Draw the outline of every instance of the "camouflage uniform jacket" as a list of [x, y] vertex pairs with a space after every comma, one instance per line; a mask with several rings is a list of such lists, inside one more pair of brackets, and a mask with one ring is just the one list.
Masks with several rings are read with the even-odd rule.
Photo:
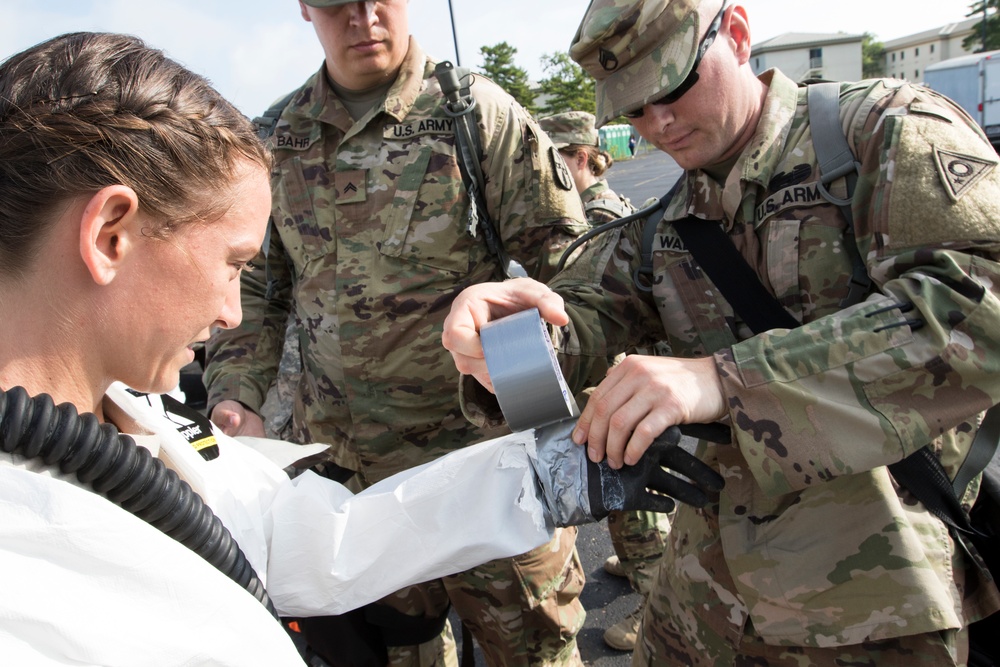
[[584, 206], [585, 213], [589, 222], [595, 225], [613, 221], [634, 211], [634, 208], [626, 198], [612, 191], [605, 179], [600, 179], [582, 192], [580, 196]]
[[[443, 100], [432, 63], [411, 38], [408, 54], [384, 101], [355, 122], [332, 91], [323, 68], [298, 89], [280, 117], [273, 138], [273, 228], [267, 261], [276, 287], [268, 299], [264, 270], [245, 274], [242, 285], [243, 325], [212, 338], [206, 378], [212, 404], [231, 397], [258, 411], [276, 375], [289, 311], [298, 323], [303, 369], [294, 400], [292, 426], [295, 441], [332, 443], [332, 460], [342, 467], [364, 472], [370, 483], [493, 434], [469, 425], [458, 406], [456, 368], [440, 342], [441, 327], [453, 297], [468, 285], [499, 277], [498, 265], [480, 235], [474, 238], [467, 231], [468, 200], [456, 160], [453, 124], [442, 108]], [[488, 209], [508, 251], [535, 277], [547, 280], [566, 245], [588, 228], [571, 181], [554, 175], [554, 160], [561, 160], [549, 140], [523, 108], [491, 81], [478, 76], [471, 89], [477, 101]]]
[[[1000, 401], [1000, 177], [996, 155], [970, 117], [935, 93], [898, 81], [868, 81], [841, 85], [841, 119], [861, 171], [852, 205], [858, 245], [876, 289], [865, 302], [841, 309], [851, 271], [841, 211], [820, 198], [804, 90], [773, 70], [761, 75], [769, 90], [758, 126], [723, 187], [701, 171], [689, 172], [657, 228], [652, 291], [637, 289], [632, 274], [640, 261], [641, 223], [607, 235], [550, 284], [566, 299], [572, 322], [556, 335], [569, 385], [575, 389], [602, 379], [608, 353], [664, 338], [677, 357], [714, 356], [728, 402], [735, 443], [724, 446], [699, 443], [699, 457], [719, 468], [727, 483], [717, 502], [703, 510], [679, 509], [650, 605], [668, 597], [685, 627], [705, 626], [737, 643], [748, 618], [767, 643], [825, 647], [960, 627], [998, 607], [996, 587], [975, 571], [944, 525], [895, 484], [885, 467], [931, 442], [952, 477], [965, 456], [984, 410]], [[765, 285], [803, 326], [753, 336], [690, 256], [670, 224], [691, 214], [721, 224]], [[841, 181], [833, 183], [833, 195], [845, 196]], [[979, 490], [975, 481], [964, 498], [969, 502]]]

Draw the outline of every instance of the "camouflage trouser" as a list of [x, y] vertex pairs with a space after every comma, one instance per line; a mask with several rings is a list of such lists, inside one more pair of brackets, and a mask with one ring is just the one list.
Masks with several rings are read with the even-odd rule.
[[[388, 665], [392, 667], [458, 667], [458, 659], [457, 650], [450, 622], [446, 621], [444, 628], [438, 636], [431, 640], [418, 645], [388, 647]], [[405, 588], [380, 600], [378, 604], [387, 606], [410, 616], [418, 616], [434, 618], [439, 617], [447, 608], [449, 602], [447, 593], [439, 581]]]
[[712, 667], [721, 666], [744, 667], [909, 667], [917, 666], [936, 667], [965, 667], [969, 653], [967, 630], [945, 630], [832, 648], [817, 648], [767, 645], [755, 634], [751, 623], [747, 622], [739, 646], [703, 624], [681, 631], [672, 619], [661, 615], [655, 605], [646, 604], [632, 661], [633, 667], [674, 665], [688, 667]]
[[669, 518], [667, 514], [644, 511], [612, 511], [607, 518], [607, 526], [614, 550], [620, 561], [633, 589], [644, 596], [648, 593], [656, 577], [656, 566], [664, 550], [666, 537], [669, 531]]
[[[585, 620], [585, 613], [578, 599], [585, 581], [583, 570], [575, 548], [576, 528], [558, 529], [553, 541], [515, 558], [492, 561], [468, 571], [405, 589], [380, 601], [406, 614], [432, 616], [440, 614], [449, 598], [458, 614], [471, 631], [489, 665], [545, 666], [582, 665], [575, 639]], [[454, 667], [457, 661], [450, 626], [440, 636], [419, 646], [389, 647], [390, 664], [394, 667]]]

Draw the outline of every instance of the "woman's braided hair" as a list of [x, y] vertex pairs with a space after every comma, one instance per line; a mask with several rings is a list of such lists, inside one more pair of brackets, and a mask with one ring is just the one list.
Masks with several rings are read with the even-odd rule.
[[588, 159], [588, 167], [591, 173], [597, 178], [601, 178], [614, 162], [613, 156], [608, 152], [596, 146], [581, 144], [571, 144], [558, 149], [568, 157], [574, 156], [579, 150], [583, 150], [587, 153]]
[[107, 185], [124, 184], [136, 191], [141, 211], [154, 221], [144, 233], [163, 237], [176, 227], [197, 220], [212, 220], [232, 205], [231, 187], [247, 160], [268, 169], [271, 157], [256, 135], [253, 125], [202, 77], [191, 72], [133, 36], [104, 33], [73, 33], [60, 36], [16, 54], [0, 65], [0, 275], [16, 275], [24, 269], [39, 250], [47, 228], [70, 197], [94, 193]]

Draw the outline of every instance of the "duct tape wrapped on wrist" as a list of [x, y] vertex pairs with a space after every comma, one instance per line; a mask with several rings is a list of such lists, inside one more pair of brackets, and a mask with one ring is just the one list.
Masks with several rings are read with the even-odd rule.
[[[613, 469], [604, 461], [593, 463], [587, 458], [586, 447], [575, 444], [570, 437], [581, 412], [561, 373], [547, 329], [536, 309], [530, 309], [490, 322], [482, 327], [480, 333], [485, 358], [498, 402], [510, 428], [515, 431], [534, 429], [535, 449], [529, 453], [550, 515], [556, 526], [578, 525], [602, 519], [612, 510], [642, 510], [669, 512], [674, 508], [674, 500], [701, 507], [709, 501], [706, 492], [717, 492], [724, 486], [721, 476], [678, 445], [682, 428], [672, 426], [657, 438], [636, 465]], [[728, 428], [703, 428], [698, 435], [729, 442]], [[675, 471], [681, 475], [670, 474], [665, 468]]]

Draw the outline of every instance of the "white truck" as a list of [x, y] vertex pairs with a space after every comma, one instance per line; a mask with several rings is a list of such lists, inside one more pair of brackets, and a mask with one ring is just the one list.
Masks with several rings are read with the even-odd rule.
[[995, 148], [1000, 149], [1000, 50], [955, 57], [927, 66], [924, 73], [925, 83], [928, 87], [949, 97], [961, 106], [981, 126]]

